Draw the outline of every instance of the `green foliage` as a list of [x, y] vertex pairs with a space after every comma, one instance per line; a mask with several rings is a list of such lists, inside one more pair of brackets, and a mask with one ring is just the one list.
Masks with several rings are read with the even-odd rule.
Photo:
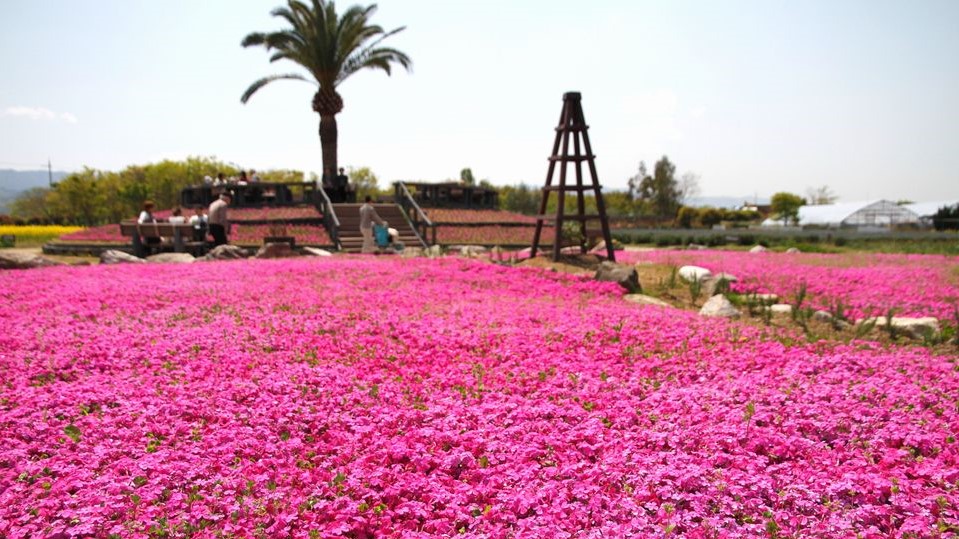
[[377, 25], [371, 24], [371, 19], [376, 10], [376, 5], [350, 7], [338, 14], [333, 1], [317, 0], [307, 3], [296, 0], [288, 0], [287, 6], [274, 9], [272, 14], [284, 20], [289, 26], [281, 30], [268, 33], [256, 32], [248, 34], [241, 43], [242, 47], [261, 46], [271, 53], [270, 62], [288, 60], [305, 69], [311, 75], [312, 81], [297, 72], [264, 77], [251, 84], [241, 96], [241, 102], [245, 103], [259, 89], [276, 80], [300, 80], [315, 84], [319, 88], [313, 97], [312, 108], [321, 116], [320, 131], [324, 170], [332, 172], [337, 170], [337, 127], [334, 118], [343, 108], [343, 100], [336, 90], [337, 86], [356, 72], [367, 69], [380, 69], [390, 75], [393, 65], [398, 64], [409, 70], [413, 63], [405, 53], [382, 45], [383, 40], [402, 31], [403, 27], [388, 31]]
[[351, 167], [348, 171], [348, 175], [351, 183], [356, 189], [356, 196], [358, 201], [364, 200], [365, 196], [370, 196], [375, 198], [380, 192], [378, 179], [374, 172], [368, 167], [355, 168]]
[[472, 186], [476, 184], [476, 182], [472, 172], [471, 168], [465, 168], [460, 171], [460, 180], [466, 185]]
[[524, 184], [520, 184], [516, 186], [507, 186], [498, 188], [498, 196], [499, 208], [503, 210], [529, 215], [535, 215], [539, 210], [539, 206], [541, 202], [541, 192]]
[[805, 200], [798, 195], [785, 192], [780, 192], [773, 195], [771, 199], [771, 210], [785, 223], [798, 223], [798, 214], [799, 208], [805, 204]]
[[[654, 172], [652, 176], [646, 176], [639, 181], [638, 192], [638, 197], [642, 200], [648, 201], [658, 216], [667, 217], [674, 217], [679, 209], [682, 194], [675, 176], [676, 167], [665, 155], [654, 165]], [[640, 173], [644, 170], [644, 166], [640, 166]]]
[[939, 209], [933, 218], [933, 225], [935, 229], [940, 231], [945, 230], [959, 230], [959, 203], [954, 206], [945, 206]]
[[183, 161], [172, 161], [168, 160], [142, 166], [132, 165], [119, 172], [104, 171], [87, 168], [67, 176], [51, 188], [30, 189], [13, 202], [13, 215], [22, 219], [87, 226], [118, 222], [122, 219], [136, 217], [146, 199], [153, 200], [159, 209], [171, 208], [179, 204], [180, 192], [184, 187], [201, 183], [204, 176], [215, 176], [218, 171], [228, 175], [238, 174], [237, 169], [209, 157], [190, 157]]

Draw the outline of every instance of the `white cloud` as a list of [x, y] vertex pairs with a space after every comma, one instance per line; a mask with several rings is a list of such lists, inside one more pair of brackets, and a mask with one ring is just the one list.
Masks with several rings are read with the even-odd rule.
[[24, 117], [33, 120], [60, 120], [69, 123], [77, 123], [78, 119], [73, 113], [65, 112], [58, 114], [44, 107], [35, 107], [15, 106], [13, 107], [7, 107], [2, 114], [3, 116]]

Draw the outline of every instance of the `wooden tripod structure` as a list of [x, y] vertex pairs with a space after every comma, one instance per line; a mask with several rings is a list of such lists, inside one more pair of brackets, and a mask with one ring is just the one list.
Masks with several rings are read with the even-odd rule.
[[[548, 220], [554, 221], [555, 239], [553, 245], [553, 261], [559, 261], [561, 253], [564, 221], [577, 221], [583, 239], [579, 245], [581, 253], [586, 253], [587, 221], [599, 219], [606, 247], [608, 260], [615, 261], [607, 214], [594, 162], [595, 157], [592, 152], [581, 104], [581, 94], [577, 92], [569, 92], [564, 95], [562, 111], [551, 156], [545, 185], [542, 191], [541, 204], [537, 220], [530, 256], [536, 256], [544, 222]], [[597, 213], [589, 215], [585, 213], [585, 192], [590, 189], [594, 191]], [[577, 197], [577, 213], [568, 215], [565, 213], [566, 192], [574, 192]], [[549, 197], [552, 192], [558, 193], [556, 217], [546, 215]], [[575, 172], [575, 185], [567, 185], [567, 167], [568, 163], [573, 163]], [[592, 185], [583, 185], [583, 162], [587, 162]], [[559, 184], [554, 186], [552, 180], [556, 163], [560, 163]], [[571, 137], [573, 144], [573, 155], [569, 154]], [[558, 152], [562, 143], [562, 153]]]

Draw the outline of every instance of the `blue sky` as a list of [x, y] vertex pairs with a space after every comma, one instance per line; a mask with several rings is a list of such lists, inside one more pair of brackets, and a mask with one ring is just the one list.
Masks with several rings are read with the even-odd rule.
[[[581, 91], [601, 183], [608, 189], [623, 189], [641, 159], [649, 166], [665, 153], [684, 172], [698, 173], [702, 195], [759, 196], [829, 185], [844, 202], [874, 198], [930, 200], [959, 199], [959, 3], [951, 0], [885, 1], [729, 1], [383, 0], [373, 20], [385, 28], [408, 27], [389, 42], [413, 57], [413, 72], [362, 72], [340, 85], [346, 109], [338, 116], [341, 166], [370, 166], [384, 184], [397, 179], [436, 180], [456, 177], [464, 166], [496, 184], [543, 184], [564, 91]], [[281, 21], [269, 15], [279, 0], [121, 1], [3, 0], [0, 11], [0, 168], [39, 168], [50, 158], [55, 169], [72, 170], [85, 166], [112, 170], [167, 158], [206, 154], [248, 168], [292, 168], [321, 171], [317, 116], [309, 107], [314, 87], [301, 82], [277, 82], [261, 90], [244, 106], [238, 97], [259, 76], [298, 70], [295, 65], [269, 64], [266, 51], [238, 45], [247, 32], [279, 29]]]

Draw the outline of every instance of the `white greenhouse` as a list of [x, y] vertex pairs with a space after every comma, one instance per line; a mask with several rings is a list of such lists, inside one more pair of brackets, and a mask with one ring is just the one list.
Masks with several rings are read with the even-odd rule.
[[[801, 206], [798, 211], [798, 224], [802, 227], [827, 228], [887, 229], [902, 225], [932, 226], [932, 217], [942, 208], [959, 204], [959, 200], [914, 203], [900, 205], [888, 200], [875, 200], [863, 202], [848, 202], [824, 205], [811, 205]], [[762, 222], [762, 227], [784, 227], [783, 221], [774, 216]]]

